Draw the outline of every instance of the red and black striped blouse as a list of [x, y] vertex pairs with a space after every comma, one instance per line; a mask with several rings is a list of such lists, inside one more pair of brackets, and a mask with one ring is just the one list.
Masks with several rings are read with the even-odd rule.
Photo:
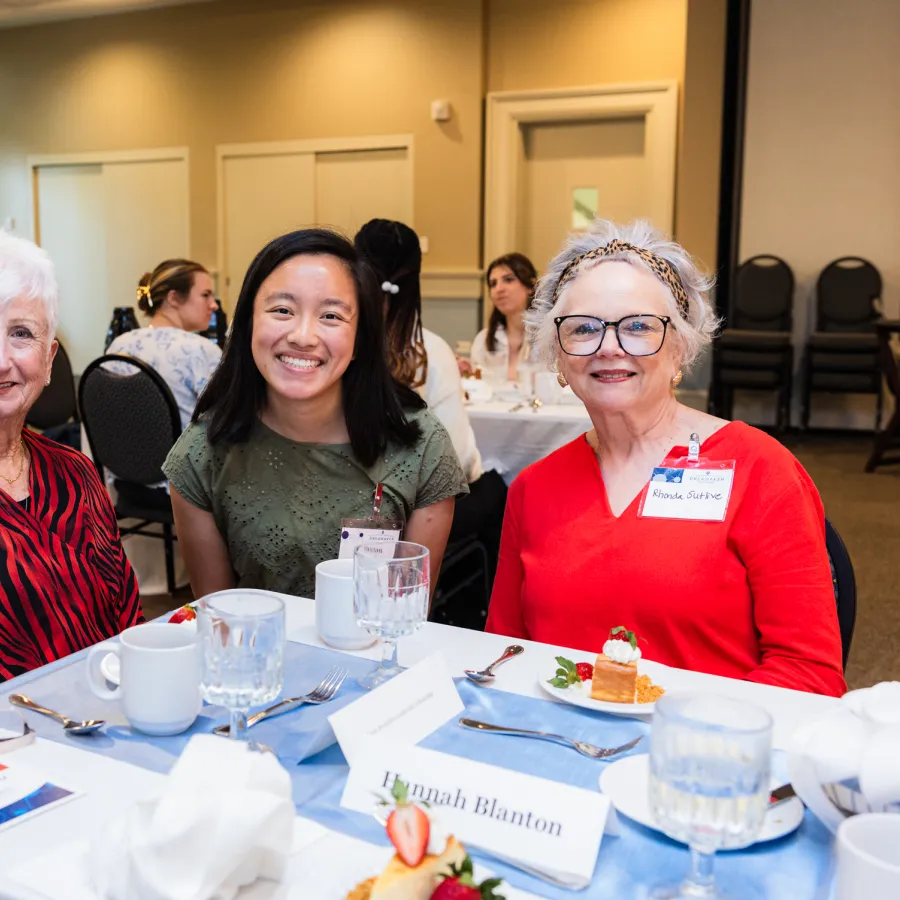
[[31, 457], [30, 476], [30, 498], [22, 505], [0, 490], [0, 682], [120, 633], [125, 628], [143, 621], [137, 582], [121, 544], [115, 513], [109, 496], [91, 462], [82, 454], [26, 430], [22, 435]]

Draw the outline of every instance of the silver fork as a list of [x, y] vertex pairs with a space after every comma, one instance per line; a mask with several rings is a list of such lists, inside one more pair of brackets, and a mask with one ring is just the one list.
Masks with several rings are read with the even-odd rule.
[[589, 743], [554, 734], [500, 726], [467, 718], [462, 718], [458, 721], [460, 726], [471, 729], [485, 732], [527, 737], [552, 741], [572, 747], [584, 756], [594, 759], [606, 759], [627, 751], [636, 746], [642, 739], [642, 735], [616, 748], [601, 748]]
[[[333, 667], [322, 680], [309, 694], [292, 698], [285, 699], [247, 718], [246, 725], [248, 729], [266, 719], [286, 713], [304, 705], [316, 705], [330, 701], [336, 694], [347, 675], [347, 670], [337, 667]], [[213, 733], [226, 736], [230, 734], [230, 724], [224, 724], [213, 729]]]

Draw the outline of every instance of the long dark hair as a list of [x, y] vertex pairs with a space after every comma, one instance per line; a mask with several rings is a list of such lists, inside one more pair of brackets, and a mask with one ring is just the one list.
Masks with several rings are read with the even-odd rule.
[[244, 442], [265, 406], [267, 384], [256, 365], [251, 351], [254, 303], [262, 283], [279, 265], [298, 255], [327, 255], [342, 261], [353, 278], [358, 301], [358, 323], [353, 359], [341, 379], [343, 410], [354, 454], [364, 467], [371, 467], [384, 452], [390, 438], [405, 446], [412, 446], [420, 435], [419, 424], [407, 419], [403, 409], [424, 409], [425, 403], [416, 393], [392, 380], [384, 359], [381, 294], [371, 269], [359, 256], [351, 243], [341, 235], [325, 229], [307, 229], [290, 233], [275, 239], [262, 249], [251, 264], [244, 279], [233, 317], [231, 332], [221, 361], [194, 409], [193, 422], [203, 417], [208, 421], [207, 437], [211, 445], [222, 441], [236, 443]]
[[364, 224], [354, 239], [355, 248], [372, 266], [387, 302], [385, 318], [386, 348], [388, 365], [393, 377], [401, 383], [416, 388], [425, 383], [427, 375], [427, 358], [421, 324], [421, 291], [420, 286], [421, 252], [419, 239], [415, 231], [401, 222], [383, 219], [374, 219]]
[[[488, 267], [485, 277], [488, 286], [492, 270], [499, 266], [507, 266], [515, 276], [530, 292], [530, 296], [527, 308], [531, 308], [534, 301], [534, 295], [537, 278], [537, 272], [532, 262], [524, 254], [513, 252], [499, 257], [493, 260]], [[496, 333], [499, 326], [507, 327], [506, 316], [494, 307], [489, 320], [486, 338], [486, 349], [491, 352], [496, 351]]]

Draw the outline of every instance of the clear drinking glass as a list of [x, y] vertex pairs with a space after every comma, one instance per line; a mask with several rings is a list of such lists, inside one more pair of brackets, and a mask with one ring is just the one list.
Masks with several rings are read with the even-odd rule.
[[426, 620], [430, 595], [430, 553], [427, 547], [407, 541], [398, 541], [391, 547], [357, 547], [354, 554], [354, 608], [359, 625], [382, 638], [382, 656], [381, 667], [358, 682], [366, 689], [374, 688], [398, 674], [401, 670], [397, 662], [397, 640], [418, 630]]
[[201, 599], [197, 606], [197, 622], [203, 657], [202, 666], [201, 694], [207, 702], [227, 707], [231, 713], [230, 738], [240, 740], [246, 737], [246, 716], [251, 707], [270, 703], [280, 694], [283, 683], [283, 665], [285, 641], [285, 614], [283, 601], [268, 591], [235, 589], [213, 593]]
[[714, 882], [713, 865], [715, 850], [745, 847], [754, 841], [762, 827], [768, 804], [773, 721], [767, 712], [750, 704], [712, 695], [687, 696], [665, 695], [656, 704], [651, 732], [649, 794], [651, 812], [663, 833], [690, 846], [692, 870], [683, 884], [656, 889], [650, 896], [656, 900], [672, 898], [724, 898]]

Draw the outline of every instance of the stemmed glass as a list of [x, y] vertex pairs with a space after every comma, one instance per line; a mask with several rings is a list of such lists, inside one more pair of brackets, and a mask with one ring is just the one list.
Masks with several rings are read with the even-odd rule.
[[382, 638], [382, 659], [380, 668], [358, 682], [363, 688], [370, 689], [376, 687], [393, 677], [401, 671], [397, 661], [397, 640], [418, 630], [426, 620], [430, 595], [430, 553], [427, 547], [407, 541], [398, 541], [391, 547], [357, 547], [354, 553], [354, 608], [359, 625]]
[[283, 682], [283, 664], [285, 641], [285, 614], [283, 601], [268, 591], [235, 589], [210, 594], [200, 600], [197, 606], [198, 632], [202, 650], [201, 694], [207, 702], [227, 707], [231, 715], [229, 736], [236, 740], [243, 740], [247, 734], [246, 716], [251, 707], [270, 703], [280, 694]]
[[773, 721], [767, 712], [750, 704], [712, 695], [689, 696], [665, 695], [656, 704], [651, 732], [649, 794], [651, 812], [663, 833], [690, 846], [692, 871], [681, 885], [656, 889], [650, 896], [656, 900], [675, 898], [699, 898], [721, 900], [725, 897], [715, 885], [713, 866], [715, 850], [741, 848], [753, 842], [761, 830], [768, 805]]

